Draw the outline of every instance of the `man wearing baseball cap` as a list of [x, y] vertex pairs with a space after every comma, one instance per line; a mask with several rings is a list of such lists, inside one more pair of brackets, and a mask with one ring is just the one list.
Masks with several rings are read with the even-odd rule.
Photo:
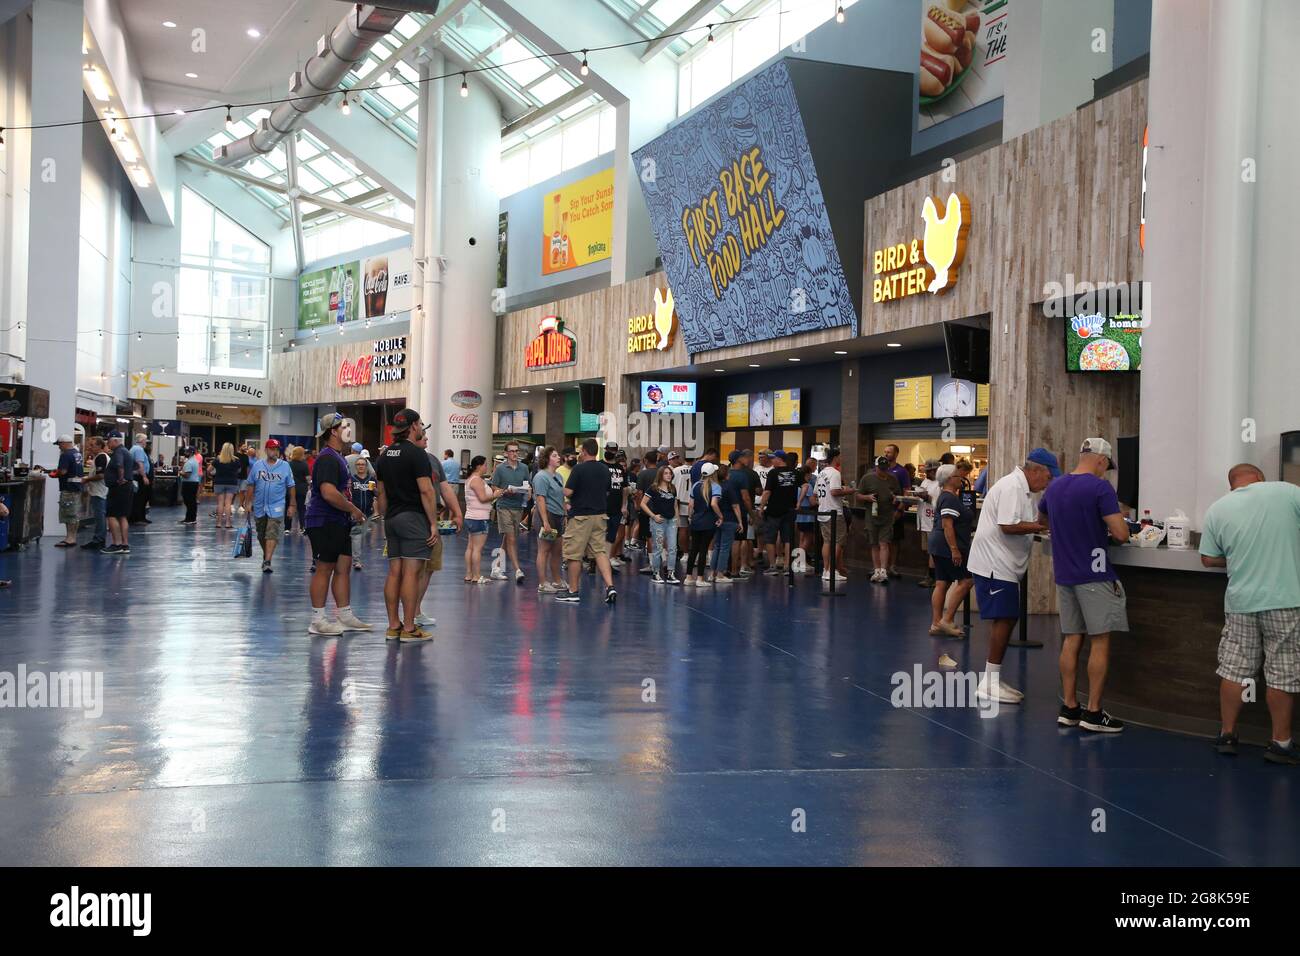
[[386, 638], [409, 642], [428, 641], [433, 637], [415, 622], [420, 609], [422, 573], [437, 537], [437, 503], [432, 466], [427, 450], [415, 443], [424, 436], [419, 413], [407, 407], [393, 416], [393, 441], [375, 463], [379, 514], [383, 516], [387, 546], [388, 572], [384, 587], [384, 596], [388, 617]]
[[66, 530], [65, 539], [57, 543], [54, 547], [65, 548], [75, 547], [77, 540], [82, 483], [84, 468], [82, 456], [71, 435], [59, 435], [56, 441], [60, 453], [56, 469], [47, 473], [48, 477], [57, 479], [59, 484], [58, 515]]
[[263, 551], [262, 573], [272, 573], [271, 559], [283, 533], [285, 516], [292, 519], [295, 513], [294, 478], [289, 464], [280, 457], [280, 443], [274, 438], [265, 441], [265, 460], [255, 458], [249, 466], [248, 482], [252, 489], [252, 507], [258, 539]]
[[1034, 535], [1047, 529], [1038, 516], [1037, 496], [1061, 473], [1056, 456], [1040, 446], [1029, 452], [1023, 464], [997, 481], [990, 490], [980, 513], [967, 564], [974, 580], [981, 618], [991, 622], [991, 635], [985, 670], [976, 691], [977, 699], [1008, 704], [1021, 703], [1023, 694], [1000, 679], [1000, 670], [1006, 648], [1020, 614], [1020, 580], [1027, 572]]
[[[313, 614], [309, 632], [321, 636], [338, 636], [349, 630], [372, 630], [372, 625], [359, 620], [350, 608], [350, 577], [352, 556], [350, 526], [352, 522], [365, 520], [365, 515], [351, 502], [348, 466], [342, 454], [343, 444], [342, 433], [345, 417], [334, 411], [319, 420], [318, 437], [321, 447], [311, 471], [311, 491], [303, 523], [312, 546], [315, 569], [310, 585]], [[336, 606], [336, 620], [328, 620], [325, 610], [326, 601], [332, 591]]]
[[606, 540], [609, 547], [609, 559], [612, 568], [619, 568], [623, 563], [621, 556], [626, 535], [627, 525], [624, 518], [628, 495], [630, 494], [625, 467], [619, 461], [619, 448], [616, 442], [610, 441], [604, 446], [604, 461], [610, 473], [610, 486], [607, 498], [607, 511]]
[[[1109, 657], [1109, 638], [1112, 631], [1128, 632], [1125, 593], [1107, 553], [1110, 540], [1123, 544], [1129, 537], [1128, 526], [1121, 513], [1116, 491], [1103, 475], [1114, 466], [1111, 443], [1102, 438], [1086, 438], [1082, 444], [1077, 467], [1069, 474], [1053, 481], [1042, 496], [1039, 509], [1044, 524], [1050, 524], [1053, 562], [1063, 640], [1059, 661], [1063, 701], [1057, 724], [1102, 733], [1122, 732], [1124, 725], [1101, 708]], [[1086, 634], [1090, 647], [1088, 666], [1089, 710], [1079, 706], [1076, 686], [1079, 656]]]

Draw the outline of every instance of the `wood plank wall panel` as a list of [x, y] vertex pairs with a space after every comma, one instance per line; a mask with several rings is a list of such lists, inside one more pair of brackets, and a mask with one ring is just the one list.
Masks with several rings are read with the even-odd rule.
[[353, 361], [367, 354], [373, 354], [374, 339], [271, 353], [269, 382], [269, 405], [332, 405], [377, 400], [406, 398], [410, 385], [410, 339], [408, 335], [407, 378], [401, 381], [358, 387], [341, 388], [337, 384], [339, 366], [345, 359]]

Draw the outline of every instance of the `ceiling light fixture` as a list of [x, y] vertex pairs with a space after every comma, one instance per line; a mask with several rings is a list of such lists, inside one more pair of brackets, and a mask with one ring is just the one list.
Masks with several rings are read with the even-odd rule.
[[247, 35], [251, 38], [256, 39], [261, 37], [260, 31], [256, 28], [251, 27], [246, 30]]
[[886, 347], [891, 348], [901, 348], [903, 344], [894, 342], [889, 342], [891, 343], [886, 343]]
[[177, 108], [173, 110], [174, 115], [182, 116], [186, 115], [186, 111], [180, 108]]
[[110, 101], [111, 94], [102, 74], [94, 66], [88, 65], [85, 68], [85, 78], [95, 98], [102, 102]]
[[801, 361], [801, 359], [797, 357], [791, 357], [787, 360], [793, 362], [797, 362]]
[[175, 22], [168, 20], [163, 21], [162, 25], [167, 28], [176, 28], [177, 24]]
[[351, 112], [351, 108], [347, 94], [345, 92], [341, 101], [340, 110], [344, 116], [350, 116]]
[[580, 74], [584, 77], [589, 74], [589, 67], [587, 57], [587, 52], [584, 48], [583, 52], [583, 57], [580, 68]]
[[465, 99], [468, 95], [468, 88], [466, 76], [463, 72], [462, 75], [462, 83], [460, 87], [460, 96]]
[[714, 24], [707, 24], [708, 30], [707, 42], [710, 44], [714, 43], [715, 41], [712, 28]]
[[758, 364], [756, 364], [750, 363], [748, 367], [753, 368], [757, 368], [762, 367]]
[[227, 131], [230, 131], [234, 124], [233, 118], [230, 105], [227, 105], [227, 114], [225, 118], [225, 124]]
[[836, 350], [833, 354], [841, 356], [849, 354], [846, 352], [848, 351], [841, 350]]
[[186, 72], [185, 77], [191, 79], [198, 79], [198, 74], [191, 72]]
[[845, 16], [843, 4], [838, 5], [835, 18], [837, 23], [842, 24], [845, 22]]

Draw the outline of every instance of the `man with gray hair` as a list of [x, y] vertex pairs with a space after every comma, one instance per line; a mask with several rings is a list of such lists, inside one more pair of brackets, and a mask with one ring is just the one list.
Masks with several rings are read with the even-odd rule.
[[1263, 757], [1273, 764], [1300, 765], [1300, 750], [1292, 742], [1292, 717], [1295, 694], [1300, 693], [1300, 488], [1287, 482], [1269, 482], [1257, 466], [1242, 462], [1228, 472], [1230, 492], [1209, 506], [1204, 521], [1200, 549], [1203, 566], [1227, 568], [1228, 580], [1224, 603], [1225, 621], [1218, 652], [1222, 728], [1215, 746], [1221, 754], [1236, 755], [1238, 741], [1236, 726], [1244, 701], [1246, 682], [1254, 681], [1262, 667], [1267, 686], [1266, 701], [1272, 721], [1272, 740]]
[[[1129, 528], [1121, 513], [1115, 489], [1103, 476], [1115, 466], [1111, 444], [1103, 438], [1086, 438], [1082, 444], [1077, 466], [1072, 473], [1052, 482], [1043, 495], [1038, 508], [1044, 524], [1050, 524], [1053, 564], [1063, 642], [1059, 658], [1063, 704], [1057, 718], [1058, 725], [1105, 733], [1120, 733], [1125, 725], [1105, 712], [1101, 703], [1108, 669], [1110, 633], [1128, 631], [1125, 593], [1106, 551], [1110, 540], [1123, 544], [1129, 539]], [[1082, 710], [1077, 699], [1078, 658], [1086, 635], [1090, 646], [1088, 665], [1089, 710]]]
[[1000, 668], [1011, 636], [1020, 614], [1020, 581], [1027, 571], [1032, 547], [1032, 535], [1047, 530], [1039, 519], [1037, 497], [1060, 472], [1056, 456], [1040, 446], [1032, 450], [1021, 465], [995, 483], [986, 498], [979, 517], [967, 566], [973, 577], [981, 618], [991, 623], [990, 641], [985, 670], [977, 688], [977, 697], [1015, 705], [1023, 700], [1023, 694], [1000, 679]]
[[147, 448], [148, 436], [144, 433], [136, 433], [133, 437], [133, 443], [129, 449], [134, 465], [133, 479], [135, 483], [135, 488], [132, 503], [132, 510], [129, 520], [129, 524], [147, 524], [151, 523], [147, 517], [147, 510], [151, 494], [151, 479], [153, 467]]

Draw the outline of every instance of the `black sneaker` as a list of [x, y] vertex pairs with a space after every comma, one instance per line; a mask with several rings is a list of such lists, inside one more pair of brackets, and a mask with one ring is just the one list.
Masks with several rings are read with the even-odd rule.
[[110, 544], [100, 548], [100, 553], [105, 554], [118, 554], [119, 546], [115, 544]]
[[617, 598], [617, 590], [611, 586], [606, 588], [604, 601], [608, 604], [614, 604]]
[[270, 560], [264, 560], [261, 567], [262, 573], [267, 574], [272, 573], [272, 568]]
[[580, 593], [570, 591], [566, 591], [557, 595], [555, 598], [556, 602], [565, 603], [576, 604], [580, 603]]
[[888, 577], [893, 578], [900, 578], [901, 576], [900, 572], [898, 572], [896, 568], [891, 567], [888, 571]]
[[97, 550], [101, 549], [105, 546], [105, 542], [101, 540], [102, 541], [92, 541], [80, 546], [80, 550]]
[[675, 585], [680, 586], [682, 583], [680, 579], [676, 576], [675, 571], [670, 570], [664, 579], [665, 583], [669, 585]]
[[1117, 733], [1122, 731], [1125, 726], [1123, 722], [1113, 717], [1104, 711], [1083, 711], [1080, 720], [1080, 726], [1084, 729], [1095, 732], [1104, 733]]
[[652, 574], [652, 584], [664, 584], [665, 580], [659, 571], [655, 570]]
[[1219, 754], [1237, 756], [1238, 736], [1234, 734], [1221, 733], [1216, 739], [1215, 744], [1215, 749]]
[[1284, 748], [1275, 741], [1271, 741], [1264, 753], [1264, 759], [1268, 762], [1285, 765], [1300, 765], [1300, 750], [1293, 745]]
[[1060, 709], [1058, 714], [1057, 721], [1058, 725], [1069, 727], [1074, 727], [1080, 724], [1083, 711], [1081, 706], [1068, 707], [1063, 704]]

